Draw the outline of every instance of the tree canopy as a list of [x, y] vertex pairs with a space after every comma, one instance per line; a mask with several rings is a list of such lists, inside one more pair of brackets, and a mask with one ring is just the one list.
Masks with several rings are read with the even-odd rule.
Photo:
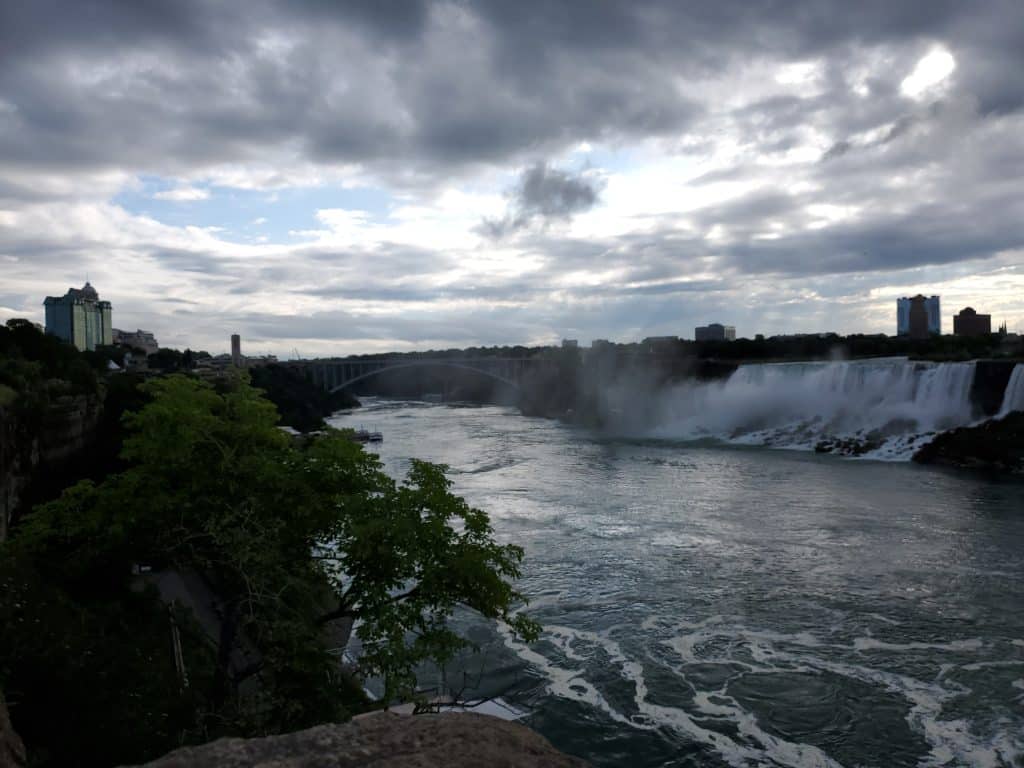
[[[278, 429], [276, 409], [241, 377], [222, 389], [176, 374], [143, 385], [149, 402], [126, 417], [125, 470], [98, 483], [82, 482], [28, 515], [2, 553], [0, 577], [8, 579], [0, 601], [0, 619], [7, 628], [0, 652], [0, 682], [9, 694], [17, 727], [35, 715], [57, 728], [46, 707], [61, 691], [36, 687], [48, 654], [61, 655], [74, 642], [81, 680], [100, 674], [87, 661], [91, 652], [118, 668], [109, 648], [129, 647], [116, 687], [96, 692], [111, 722], [132, 709], [133, 697], [143, 690], [160, 728], [147, 748], [111, 759], [137, 761], [177, 745], [225, 734], [249, 735], [278, 732], [344, 717], [363, 705], [340, 667], [338, 653], [354, 630], [362, 644], [357, 673], [385, 679], [388, 700], [409, 695], [415, 686], [414, 668], [428, 659], [442, 665], [470, 642], [452, 631], [447, 620], [458, 604], [504, 622], [527, 641], [536, 637], [538, 625], [516, 611], [523, 598], [511, 583], [520, 575], [521, 547], [496, 542], [487, 515], [453, 494], [442, 467], [416, 460], [402, 483], [384, 474], [378, 459], [337, 429], [297, 441]], [[169, 582], [201, 583], [214, 609], [205, 615], [195, 590], [167, 611]], [[52, 636], [25, 656], [43, 613], [52, 626], [70, 627], [68, 643]], [[170, 633], [178, 633], [187, 681], [171, 652]]]

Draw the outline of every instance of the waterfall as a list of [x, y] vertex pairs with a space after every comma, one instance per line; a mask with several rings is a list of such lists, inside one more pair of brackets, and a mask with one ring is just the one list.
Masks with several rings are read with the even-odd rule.
[[[860, 361], [742, 365], [725, 381], [685, 384], [661, 395], [654, 412], [658, 426], [650, 434], [656, 437], [682, 439], [716, 438], [732, 442], [873, 456], [877, 458], [908, 458], [931, 434], [971, 423], [976, 416], [970, 397], [975, 371], [975, 362], [935, 364], [909, 361], [903, 357]], [[1024, 376], [1020, 376], [1021, 392], [1024, 397]]]
[[1013, 411], [1024, 411], [1024, 363], [1018, 363], [1013, 370], [1005, 391], [1003, 401], [998, 417], [1002, 417], [1007, 415]]

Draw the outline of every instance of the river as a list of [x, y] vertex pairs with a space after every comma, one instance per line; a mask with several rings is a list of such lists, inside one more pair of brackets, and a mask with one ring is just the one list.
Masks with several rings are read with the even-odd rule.
[[527, 648], [469, 616], [457, 620], [484, 649], [449, 673], [449, 684], [465, 669], [473, 691], [498, 694], [529, 713], [524, 720], [562, 749], [600, 766], [1020, 766], [1024, 750], [1024, 484], [892, 462], [847, 459], [810, 452], [655, 439], [615, 439], [553, 421], [523, 417], [511, 408], [442, 405], [369, 399], [361, 409], [333, 417], [332, 425], [379, 429], [385, 441], [372, 446], [393, 476], [403, 475], [411, 456], [450, 465], [454, 490], [490, 514], [499, 540], [520, 544], [527, 551], [520, 588], [532, 599], [527, 611], [545, 626], [541, 641]]

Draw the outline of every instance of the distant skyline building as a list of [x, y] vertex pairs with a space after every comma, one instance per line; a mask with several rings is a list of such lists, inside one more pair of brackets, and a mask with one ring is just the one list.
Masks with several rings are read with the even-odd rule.
[[159, 349], [159, 344], [153, 333], [139, 329], [133, 332], [125, 331], [113, 328], [113, 343], [119, 345], [126, 346], [144, 351], [147, 355], [156, 353]]
[[920, 294], [914, 297], [897, 298], [897, 335], [902, 336], [911, 335], [911, 322], [910, 314], [912, 301], [919, 298], [923, 301], [924, 310], [927, 317], [927, 334], [941, 335], [941, 321], [940, 298], [937, 294], [927, 298]]
[[706, 326], [695, 327], [695, 340], [699, 342], [702, 341], [733, 341], [736, 337], [735, 328], [732, 326], [727, 326], [717, 323], [711, 323]]
[[95, 350], [97, 346], [112, 345], [113, 341], [112, 324], [112, 305], [107, 301], [101, 301], [95, 288], [87, 281], [81, 289], [70, 288], [63, 297], [47, 296], [44, 301], [45, 311], [45, 328], [46, 332], [72, 344], [81, 351]]
[[922, 340], [927, 339], [931, 336], [929, 318], [927, 307], [927, 299], [921, 294], [910, 299], [910, 306], [908, 314], [909, 318], [909, 338], [917, 340]]
[[240, 334], [231, 334], [231, 360], [233, 365], [237, 367], [241, 367], [242, 361], [240, 342]]
[[679, 340], [679, 336], [657, 336], [655, 337], [647, 337], [643, 339], [641, 343], [647, 352], [651, 354], [671, 354], [673, 350], [677, 348]]
[[985, 314], [978, 314], [972, 307], [966, 307], [953, 317], [954, 335], [959, 336], [978, 336], [991, 334], [991, 315]]

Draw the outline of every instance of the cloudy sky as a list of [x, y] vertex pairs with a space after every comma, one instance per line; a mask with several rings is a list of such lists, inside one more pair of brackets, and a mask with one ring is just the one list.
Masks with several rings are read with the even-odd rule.
[[115, 327], [152, 329], [164, 345], [224, 351], [230, 332], [242, 333], [246, 352], [313, 355], [602, 338], [629, 340], [656, 334], [692, 335], [694, 325], [714, 321], [736, 324], [739, 335], [821, 331], [894, 333], [896, 296], [920, 292], [942, 295], [944, 328], [965, 304], [1024, 331], [1024, 4], [1017, 0], [866, 0], [665, 2], [416, 2], [412, 0], [189, 2], [36, 2], [0, 2], [0, 317], [43, 318], [42, 299], [90, 280], [114, 306]]

